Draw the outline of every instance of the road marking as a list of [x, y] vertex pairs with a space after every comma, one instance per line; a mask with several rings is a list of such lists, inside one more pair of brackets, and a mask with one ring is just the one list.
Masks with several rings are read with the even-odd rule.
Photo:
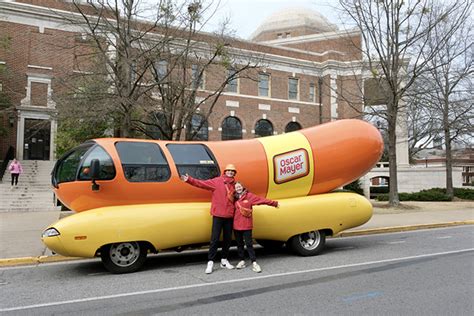
[[441, 237], [436, 237], [436, 239], [448, 239], [453, 237], [451, 236], [439, 236]]
[[388, 244], [401, 244], [407, 242], [405, 241], [394, 241], [390, 242], [385, 242]]
[[207, 283], [201, 283], [182, 286], [173, 287], [158, 289], [133, 292], [102, 296], [54, 302], [6, 308], [0, 309], [1, 312], [24, 310], [38, 308], [55, 306], [79, 303], [112, 299], [124, 297], [160, 293], [181, 290], [220, 285], [232, 283], [244, 282], [281, 277], [309, 273], [364, 266], [399, 261], [408, 261], [408, 260], [446, 255], [470, 252], [474, 251], [474, 248], [468, 248], [452, 251], [435, 253], [388, 259], [343, 265], [331, 267], [319, 268], [268, 275], [238, 279], [219, 281]]

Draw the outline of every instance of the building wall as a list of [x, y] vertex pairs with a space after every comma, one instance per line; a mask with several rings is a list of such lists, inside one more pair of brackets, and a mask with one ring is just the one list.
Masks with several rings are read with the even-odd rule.
[[[321, 106], [323, 122], [343, 118], [356, 116], [343, 99], [337, 97], [337, 93], [344, 93], [345, 87], [353, 87], [349, 81], [355, 78], [345, 62], [349, 60], [357, 60], [358, 56], [339, 43], [340, 39], [317, 41], [306, 47], [288, 48], [237, 40], [230, 40], [230, 46], [250, 56], [254, 55], [263, 56], [259, 69], [247, 72], [248, 78], [240, 78], [238, 93], [224, 93], [217, 103], [209, 120], [209, 140], [221, 140], [220, 128], [224, 119], [228, 116], [235, 116], [241, 120], [244, 138], [254, 138], [253, 131], [258, 120], [263, 118], [269, 120], [273, 125], [275, 133], [282, 134], [288, 122], [297, 122], [304, 127], [316, 125], [319, 121]], [[55, 120], [55, 98], [65, 92], [63, 83], [73, 71], [84, 70], [87, 66], [87, 60], [75, 59], [74, 55], [84, 49], [81, 45], [81, 34], [68, 31], [68, 27], [56, 21], [57, 17], [51, 16], [48, 20], [36, 13], [32, 7], [28, 7], [30, 14], [15, 15], [14, 11], [6, 18], [0, 12], [0, 28], [3, 34], [11, 38], [11, 45], [7, 50], [0, 50], [0, 62], [4, 62], [7, 70], [0, 78], [2, 85], [6, 88], [14, 106], [23, 115]], [[22, 146], [22, 130], [23, 118], [17, 117], [11, 135], [0, 140], [0, 156], [4, 155], [9, 145]], [[205, 74], [206, 85], [204, 90], [198, 93], [201, 97], [216, 87], [221, 81], [227, 70], [216, 66]], [[271, 95], [267, 97], [258, 97], [258, 84], [257, 80], [259, 72], [265, 72], [271, 76]], [[70, 8], [68, 2], [49, 0], [23, 0], [16, 2], [61, 9]], [[299, 78], [299, 92], [297, 100], [288, 100], [288, 78]], [[347, 49], [343, 54], [318, 54], [330, 48]], [[309, 101], [309, 83], [315, 83], [315, 101]], [[210, 42], [214, 40], [210, 34], [199, 34], [199, 39]], [[321, 98], [323, 105], [319, 105], [319, 94], [318, 81], [321, 76], [322, 80]], [[338, 76], [345, 76], [343, 88], [338, 80]], [[48, 8], [43, 14], [52, 14]], [[205, 111], [207, 105], [203, 105], [201, 110]], [[11, 2], [4, 7], [12, 6]], [[337, 112], [333, 110], [337, 104]], [[53, 131], [56, 124], [52, 124]]]

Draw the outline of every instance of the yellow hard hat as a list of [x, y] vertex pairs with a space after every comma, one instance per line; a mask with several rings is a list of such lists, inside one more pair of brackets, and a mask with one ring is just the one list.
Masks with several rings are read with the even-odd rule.
[[229, 170], [231, 171], [235, 171], [233, 172], [237, 173], [237, 171], [234, 165], [235, 164], [227, 164], [227, 165], [224, 170], [225, 171]]

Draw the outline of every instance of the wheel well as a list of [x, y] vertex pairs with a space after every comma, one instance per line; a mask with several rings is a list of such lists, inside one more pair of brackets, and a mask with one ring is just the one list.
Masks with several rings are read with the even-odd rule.
[[[158, 253], [158, 252], [154, 246], [148, 241], [135, 241], [141, 244], [140, 245], [144, 246], [150, 251], [148, 252], [154, 253]], [[113, 244], [115, 243], [110, 243], [103, 245], [98, 249], [96, 250], [95, 255], [96, 257], [100, 256], [101, 252], [103, 248], [109, 245]]]
[[[318, 231], [322, 231], [324, 232], [326, 237], [329, 236], [333, 236], [333, 231], [331, 229], [327, 228], [323, 229], [318, 229]], [[291, 237], [285, 242], [289, 242], [293, 237], [300, 235], [298, 234], [296, 235]]]

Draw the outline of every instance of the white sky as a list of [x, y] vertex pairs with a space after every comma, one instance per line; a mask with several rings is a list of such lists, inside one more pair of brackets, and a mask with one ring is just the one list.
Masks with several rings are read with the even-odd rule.
[[236, 36], [241, 38], [248, 39], [255, 29], [269, 16], [275, 12], [288, 8], [293, 8], [297, 7], [308, 8], [318, 12], [324, 16], [332, 23], [337, 24], [341, 30], [341, 25], [337, 8], [338, 0], [220, 0], [219, 8], [214, 16], [206, 27], [206, 31], [213, 31], [217, 29], [220, 21], [229, 16], [231, 20], [231, 28], [236, 32]]

